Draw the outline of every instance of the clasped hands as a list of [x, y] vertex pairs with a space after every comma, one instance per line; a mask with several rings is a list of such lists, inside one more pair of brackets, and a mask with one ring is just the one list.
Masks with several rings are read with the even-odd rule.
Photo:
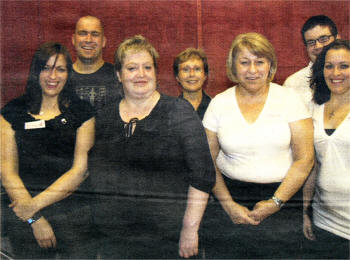
[[[40, 219], [31, 225], [32, 227], [34, 236], [37, 241], [38, 245], [43, 248], [47, 248], [56, 247], [56, 238], [53, 230], [51, 226], [47, 220], [42, 216]], [[9, 206], [20, 219], [25, 222], [30, 218], [39, 210], [36, 206], [36, 204], [33, 198], [28, 199], [14, 200]]]
[[255, 204], [254, 209], [250, 210], [246, 207], [234, 202], [234, 204], [230, 209], [230, 210], [229, 214], [232, 221], [236, 224], [244, 224], [257, 225], [259, 224], [265, 219], [271, 215], [277, 212], [280, 208], [271, 200], [262, 200]]

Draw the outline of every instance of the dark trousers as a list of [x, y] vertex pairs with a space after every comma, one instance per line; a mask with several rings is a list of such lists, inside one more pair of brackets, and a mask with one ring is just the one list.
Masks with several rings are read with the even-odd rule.
[[338, 236], [332, 233], [322, 229], [314, 225], [312, 227], [316, 240], [312, 241], [304, 238], [303, 243], [303, 258], [306, 259], [350, 259], [350, 241], [344, 238]]
[[93, 211], [96, 228], [100, 235], [96, 244], [102, 259], [174, 259], [179, 258], [178, 248], [181, 228], [187, 200], [185, 199], [172, 199], [168, 198], [162, 199], [157, 198], [135, 197], [111, 195], [99, 195]]
[[[303, 237], [302, 228], [302, 206], [301, 193], [298, 193], [278, 212], [266, 219], [257, 226], [247, 225], [238, 225], [233, 223], [221, 206], [217, 200], [209, 204], [203, 222], [202, 229], [206, 258], [237, 259], [247, 258], [252, 259], [269, 259], [274, 258], [293, 259], [300, 258], [301, 252], [301, 242]], [[225, 177], [225, 181], [232, 196], [235, 201], [247, 207], [251, 210], [258, 201], [269, 199], [274, 193], [281, 183], [262, 184], [258, 184], [234, 181]]]
[[33, 234], [31, 226], [25, 222], [21, 221], [8, 206], [10, 202], [7, 195], [3, 195], [1, 207], [2, 227], [1, 225], [2, 234], [6, 234], [10, 241], [13, 259], [47, 259], [59, 257], [61, 259], [96, 259], [95, 246], [92, 246], [93, 240], [91, 239], [94, 235], [91, 228], [92, 223], [91, 210], [89, 204], [91, 200], [87, 194], [74, 194], [60, 202], [56, 203], [41, 211], [42, 215], [48, 220], [54, 232], [57, 242], [57, 247], [48, 249], [40, 248]]

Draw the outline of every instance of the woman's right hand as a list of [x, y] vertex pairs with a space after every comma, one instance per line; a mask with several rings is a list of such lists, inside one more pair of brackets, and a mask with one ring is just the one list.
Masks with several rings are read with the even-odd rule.
[[51, 226], [47, 220], [43, 217], [42, 217], [30, 226], [32, 226], [34, 236], [38, 243], [41, 248], [49, 248], [56, 247], [56, 238], [53, 230]]
[[312, 223], [310, 218], [308, 214], [306, 213], [304, 213], [303, 216], [303, 232], [305, 237], [310, 240], [314, 240], [316, 239], [314, 233], [313, 235], [312, 227]]
[[241, 205], [235, 202], [234, 202], [228, 213], [233, 223], [238, 224], [244, 224], [257, 225], [261, 222], [259, 221], [257, 221], [248, 216], [249, 211], [250, 212], [248, 208]]

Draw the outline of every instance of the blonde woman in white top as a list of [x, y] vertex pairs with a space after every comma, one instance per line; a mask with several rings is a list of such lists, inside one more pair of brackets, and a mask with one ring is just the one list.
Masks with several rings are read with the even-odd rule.
[[[207, 257], [226, 258], [257, 258], [292, 257], [298, 246], [296, 240], [280, 232], [279, 228], [289, 224], [287, 219], [281, 216], [286, 213], [279, 213], [281, 206], [289, 200], [301, 188], [313, 165], [313, 158], [312, 123], [309, 112], [293, 91], [271, 82], [277, 69], [277, 63], [274, 50], [270, 42], [263, 35], [256, 33], [245, 33], [237, 36], [233, 42], [228, 56], [227, 73], [230, 79], [238, 84], [215, 97], [210, 104], [206, 112], [203, 122], [207, 134], [212, 155], [216, 168], [216, 183], [213, 192], [231, 221], [227, 221], [224, 216], [220, 218], [220, 212], [213, 213], [211, 217], [219, 221], [223, 229], [213, 242], [217, 244], [216, 250], [224, 244], [222, 252]], [[246, 224], [244, 227], [233, 224]], [[300, 238], [302, 234], [300, 229]]]

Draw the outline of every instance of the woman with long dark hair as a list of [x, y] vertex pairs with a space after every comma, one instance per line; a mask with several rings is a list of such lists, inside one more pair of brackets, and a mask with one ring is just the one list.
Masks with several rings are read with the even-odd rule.
[[350, 118], [350, 46], [348, 40], [337, 40], [325, 47], [318, 57], [312, 68], [313, 73], [311, 84], [314, 89], [314, 107], [313, 111], [314, 137], [314, 143], [316, 155], [316, 164], [304, 187], [304, 212], [303, 216], [304, 222], [304, 234], [307, 239], [305, 246], [305, 257], [320, 258], [349, 258], [350, 232]]
[[88, 152], [94, 141], [94, 111], [88, 103], [80, 100], [73, 92], [70, 83], [70, 77], [72, 69], [72, 61], [69, 53], [65, 47], [58, 43], [48, 42], [40, 46], [33, 56], [26, 88], [24, 95], [9, 102], [1, 111], [0, 123], [1, 129], [1, 162], [2, 184], [7, 194], [4, 199], [8, 203], [2, 203], [2, 219], [7, 222], [5, 228], [10, 240], [15, 258], [56, 258], [58, 253], [60, 257], [71, 258], [85, 257], [79, 253], [75, 255], [72, 251], [79, 248], [81, 230], [87, 222], [77, 215], [84, 212], [83, 207], [78, 209], [79, 199], [76, 195], [72, 194], [87, 176], [87, 160]]

